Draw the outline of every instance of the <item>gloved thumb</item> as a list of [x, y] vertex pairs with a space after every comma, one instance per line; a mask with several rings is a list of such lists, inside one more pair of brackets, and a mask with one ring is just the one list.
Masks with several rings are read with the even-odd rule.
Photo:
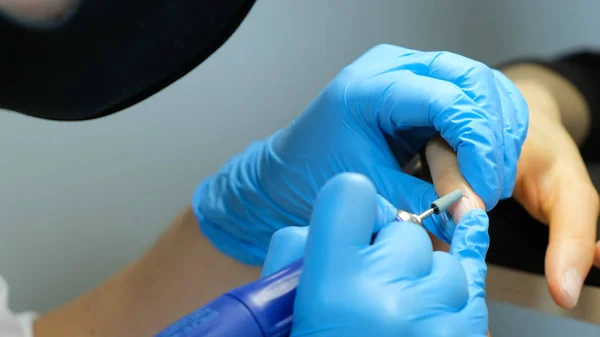
[[[262, 270], [261, 277], [265, 277], [273, 273], [278, 271], [298, 259], [303, 257], [305, 247], [308, 235], [309, 227], [286, 227], [275, 232], [271, 239], [269, 247]], [[395, 207], [383, 197], [377, 195], [377, 207], [378, 207], [374, 230], [376, 232], [386, 225], [395, 221], [397, 211]]]
[[271, 239], [261, 274], [261, 277], [266, 277], [273, 273], [278, 271], [286, 266], [299, 259], [303, 256], [307, 238], [308, 236], [308, 227], [286, 227], [274, 233]]

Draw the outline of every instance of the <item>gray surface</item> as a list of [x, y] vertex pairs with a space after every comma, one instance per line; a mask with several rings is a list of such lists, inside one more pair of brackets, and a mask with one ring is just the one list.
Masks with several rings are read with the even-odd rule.
[[582, 322], [566, 318], [557, 318], [551, 315], [502, 303], [493, 303], [489, 305], [490, 323], [490, 330], [492, 333], [492, 337], [572, 337], [598, 337], [600, 333], [600, 328], [596, 325]]
[[[202, 66], [161, 93], [121, 114], [98, 121], [75, 124], [49, 123], [12, 114], [0, 114], [0, 145], [2, 152], [0, 175], [0, 269], [14, 289], [11, 301], [13, 308], [43, 310], [64, 301], [94, 285], [139, 254], [189, 200], [195, 185], [251, 140], [268, 134], [287, 123], [299, 113], [340, 68], [377, 43], [386, 42], [418, 49], [447, 49], [492, 63], [523, 55], [547, 55], [576, 46], [600, 44], [597, 19], [600, 1], [555, 1], [391, 0], [307, 0], [303, 1], [261, 0], [231, 40]], [[492, 304], [493, 322], [500, 322], [494, 336], [512, 336], [513, 314]], [[558, 322], [549, 316], [530, 316], [533, 329]], [[581, 336], [573, 327], [570, 335]], [[547, 336], [561, 336], [550, 332]]]

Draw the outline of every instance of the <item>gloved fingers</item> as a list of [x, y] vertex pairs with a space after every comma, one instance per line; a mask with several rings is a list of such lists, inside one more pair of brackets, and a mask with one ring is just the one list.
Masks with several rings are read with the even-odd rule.
[[371, 48], [353, 62], [346, 67], [348, 70], [355, 71], [353, 70], [362, 71], [369, 70], [375, 67], [388, 66], [389, 68], [389, 63], [400, 58], [417, 53], [417, 51], [389, 44], [381, 44]]
[[[433, 185], [420, 179], [389, 168], [378, 168], [377, 175], [372, 178], [380, 193], [397, 208], [412, 213], [419, 214], [430, 208], [431, 202], [437, 199], [438, 196]], [[455, 224], [446, 212], [437, 216], [427, 218], [423, 222], [423, 226], [436, 237], [446, 243], [450, 243]]]
[[458, 223], [466, 213], [477, 208], [482, 209], [486, 208], [483, 202], [475, 193], [460, 172], [456, 156], [454, 152], [445, 141], [440, 137], [435, 137], [430, 140], [426, 147], [425, 153], [431, 176], [437, 194], [443, 196], [457, 189], [461, 189], [463, 193], [463, 198], [449, 208], [449, 212], [453, 219], [454, 223]]
[[427, 303], [432, 303], [434, 307], [452, 308], [454, 312], [461, 309], [466, 305], [469, 300], [469, 289], [466, 277], [461, 264], [458, 258], [445, 252], [434, 252], [431, 273], [426, 277], [419, 281], [422, 284], [427, 284], [426, 290], [421, 296], [421, 300]]
[[464, 215], [460, 222], [457, 225], [452, 241], [450, 253], [459, 259], [465, 272], [466, 277], [469, 288], [469, 297], [471, 301], [477, 298], [485, 298], [485, 289], [487, 270], [487, 266], [485, 260], [490, 242], [488, 231], [489, 219], [485, 211], [479, 209], [475, 209]]
[[[512, 130], [511, 135], [516, 138], [517, 142], [522, 145], [525, 141], [528, 133], [529, 121], [529, 107], [523, 95], [516, 85], [504, 74], [498, 70], [494, 70], [494, 76], [498, 84], [499, 89], [501, 89], [506, 93], [508, 93], [509, 100], [513, 105], [516, 112], [511, 114], [510, 114], [513, 118]], [[520, 154], [520, 147], [519, 149], [519, 156]]]
[[595, 241], [599, 208], [598, 193], [591, 182], [579, 182], [574, 179], [575, 173], [564, 172], [564, 178], [554, 184], [546, 200], [542, 205], [542, 211], [549, 221], [550, 232], [549, 243], [546, 255], [546, 275], [551, 293], [556, 303], [565, 308], [569, 309], [575, 306], [578, 300], [583, 283], [593, 263], [596, 251]]
[[[499, 128], [498, 131], [501, 131], [502, 117], [502, 107], [493, 70], [483, 63], [468, 58], [464, 56], [449, 52], [430, 52], [412, 55], [406, 58], [410, 70], [412, 60], [414, 59], [417, 64], [428, 63], [427, 68], [419, 67], [416, 69], [415, 73], [445, 81], [452, 83], [457, 86], [470, 98], [483, 108], [488, 114], [490, 119], [498, 123]], [[421, 73], [418, 68], [423, 69]]]
[[413, 279], [418, 279], [428, 275], [431, 271], [432, 266], [433, 250], [431, 241], [428, 236], [426, 231], [420, 226], [409, 222], [395, 222], [379, 230], [369, 253], [369, 260], [378, 262], [367, 262], [374, 268], [379, 270], [374, 274], [396, 280]]
[[[378, 200], [375, 187], [367, 177], [354, 173], [341, 173], [329, 180], [321, 189], [316, 197], [310, 222], [310, 228], [304, 262], [305, 272], [309, 274], [312, 270], [319, 271], [326, 270], [335, 265], [349, 263], [345, 261], [358, 250], [370, 246], [373, 230], [377, 216]], [[312, 278], [319, 278], [313, 274]]]
[[305, 247], [308, 235], [308, 227], [300, 227], [290, 226], [279, 230], [273, 234], [270, 242], [269, 247], [262, 270], [261, 277], [265, 277], [280, 270], [295, 261], [303, 257]]
[[374, 227], [372, 232], [375, 233], [382, 229], [384, 226], [388, 225], [396, 220], [397, 214], [397, 209], [387, 200], [383, 197], [377, 194], [377, 213]]
[[[430, 77], [451, 83], [455, 85], [477, 104], [481, 107], [493, 128], [495, 140], [497, 146], [494, 150], [496, 173], [500, 187], [504, 186], [506, 181], [504, 155], [504, 115], [506, 111], [502, 105], [501, 97], [496, 79], [494, 75], [494, 71], [485, 64], [451, 52], [429, 52], [411, 55], [403, 59], [406, 68], [420, 75]], [[484, 199], [489, 210], [498, 200], [501, 195], [497, 192], [490, 201], [484, 194]], [[485, 190], [485, 186], [479, 186], [476, 190]], [[489, 190], [486, 192], [491, 193], [496, 191]], [[464, 162], [459, 161], [464, 168]], [[516, 170], [516, 163], [512, 166]], [[467, 180], [471, 181], [469, 176]], [[472, 161], [469, 165], [473, 165]]]
[[[413, 336], [442, 337], [484, 337], [481, 336], [470, 334], [470, 321], [459, 318], [459, 313], [445, 313], [440, 315], [431, 315], [425, 318], [426, 319], [414, 320], [411, 324], [411, 331], [418, 332], [410, 335]], [[448, 318], [450, 314], [451, 319]], [[450, 325], [449, 322], [453, 322]]]
[[505, 175], [504, 184], [502, 191], [501, 198], [508, 198], [512, 195], [515, 185], [517, 173], [517, 165], [527, 133], [528, 117], [529, 115], [527, 103], [516, 86], [505, 75], [494, 69], [494, 76], [497, 82], [502, 104], [503, 115], [504, 153], [504, 162]]
[[396, 131], [420, 127], [432, 127], [439, 131], [441, 135], [451, 146], [458, 155], [458, 162], [461, 171], [474, 190], [485, 202], [487, 209], [491, 209], [499, 200], [501, 183], [503, 178], [503, 152], [497, 134], [501, 129], [496, 119], [453, 83], [414, 74], [408, 71], [394, 71], [377, 76], [361, 83], [362, 88], [358, 93], [354, 87], [349, 89], [348, 95], [356, 95], [368, 96], [377, 93], [377, 109], [377, 126], [390, 136]]

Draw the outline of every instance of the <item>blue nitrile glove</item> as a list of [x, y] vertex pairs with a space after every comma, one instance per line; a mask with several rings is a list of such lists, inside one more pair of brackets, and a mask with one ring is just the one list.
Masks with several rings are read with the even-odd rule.
[[[316, 194], [328, 179], [341, 172], [356, 172], [366, 175], [375, 185], [379, 193], [397, 207], [415, 213], [425, 210], [436, 196], [433, 186], [402, 173], [400, 168], [438, 132], [457, 151], [460, 170], [473, 189], [484, 201], [489, 210], [501, 198], [510, 197], [514, 187], [517, 163], [528, 127], [528, 111], [526, 103], [516, 87], [504, 76], [480, 63], [449, 52], [421, 52], [382, 44], [372, 49], [341, 71], [294, 122], [266, 139], [251, 145], [242, 153], [231, 159], [218, 173], [204, 181], [195, 193], [193, 204], [202, 230], [218, 249], [241, 262], [256, 265], [263, 262], [271, 235], [278, 229], [288, 226], [307, 226]], [[448, 216], [425, 220], [424, 227], [448, 244], [455, 226]]]
[[293, 326], [291, 337], [339, 337], [389, 336], [420, 337], [442, 336], [449, 337], [485, 337], [488, 330], [488, 315], [485, 301], [486, 255], [489, 243], [487, 214], [481, 210], [471, 211], [462, 218], [455, 231], [450, 254], [443, 252], [433, 252], [431, 242], [424, 229], [411, 223], [394, 222], [381, 229], [371, 244], [373, 225], [377, 210], [375, 188], [364, 176], [346, 173], [335, 177], [324, 186], [316, 200], [309, 228], [289, 227], [277, 232], [273, 237], [263, 270], [263, 275], [271, 274], [304, 255], [304, 265], [296, 295]]

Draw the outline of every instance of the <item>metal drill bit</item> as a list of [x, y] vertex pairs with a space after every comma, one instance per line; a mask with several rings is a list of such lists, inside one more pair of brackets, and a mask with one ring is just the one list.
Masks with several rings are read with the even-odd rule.
[[402, 221], [412, 222], [418, 225], [422, 225], [422, 221], [434, 214], [439, 214], [444, 212], [455, 203], [462, 198], [463, 195], [461, 190], [458, 189], [432, 202], [430, 208], [424, 212], [418, 215], [408, 212], [402, 210], [398, 210], [397, 216], [397, 220]]

